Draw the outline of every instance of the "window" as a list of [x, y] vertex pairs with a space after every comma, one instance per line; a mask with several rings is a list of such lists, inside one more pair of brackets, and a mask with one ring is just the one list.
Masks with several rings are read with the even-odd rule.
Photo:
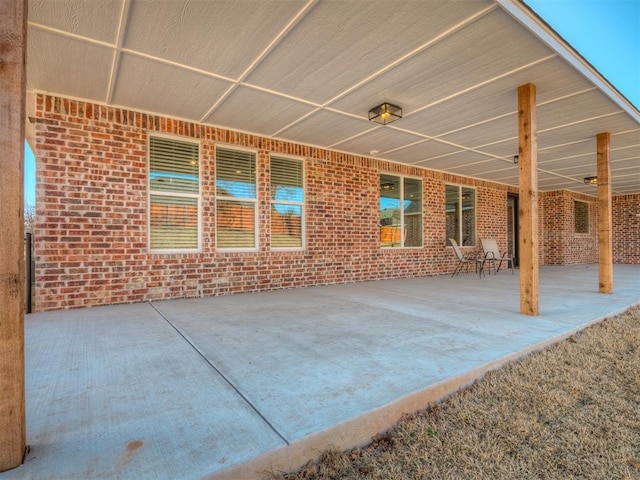
[[235, 150], [218, 147], [216, 153], [216, 227], [217, 248], [221, 249], [254, 250], [257, 244], [256, 177], [256, 156], [254, 152]]
[[575, 229], [575, 233], [580, 234], [589, 234], [589, 204], [585, 202], [579, 201], [574, 201], [574, 211]]
[[380, 175], [380, 247], [417, 247], [422, 246], [422, 180], [384, 174]]
[[304, 191], [303, 161], [277, 157], [271, 157], [271, 243], [272, 248], [281, 248], [286, 249], [303, 247]]
[[199, 223], [200, 188], [199, 179], [199, 144], [160, 137], [149, 137], [149, 248], [153, 251], [172, 251], [197, 250], [200, 246]]
[[449, 238], [454, 238], [459, 245], [464, 246], [476, 246], [476, 219], [475, 196], [475, 189], [471, 188], [453, 185], [446, 185], [446, 245]]

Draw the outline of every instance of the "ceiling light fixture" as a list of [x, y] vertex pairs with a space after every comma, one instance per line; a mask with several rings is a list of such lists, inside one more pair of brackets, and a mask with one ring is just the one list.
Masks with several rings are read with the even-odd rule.
[[380, 105], [373, 108], [369, 111], [369, 120], [378, 123], [385, 125], [402, 118], [402, 109], [399, 107], [388, 103], [384, 103]]
[[593, 185], [597, 185], [597, 176], [591, 176], [589, 177], [585, 177], [584, 179], [584, 183], [587, 184]]

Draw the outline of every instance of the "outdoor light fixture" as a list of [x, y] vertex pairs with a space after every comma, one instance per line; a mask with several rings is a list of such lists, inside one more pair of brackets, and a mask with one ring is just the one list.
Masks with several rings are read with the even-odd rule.
[[375, 122], [385, 125], [390, 123], [398, 119], [402, 118], [402, 109], [399, 107], [388, 103], [384, 103], [380, 105], [373, 108], [369, 112], [369, 120]]
[[519, 155], [515, 155], [513, 158], [513, 162], [514, 164], [518, 164], [519, 160]]
[[591, 177], [586, 177], [584, 178], [584, 182], [585, 184], [596, 185], [597, 183], [597, 176], [589, 176]]

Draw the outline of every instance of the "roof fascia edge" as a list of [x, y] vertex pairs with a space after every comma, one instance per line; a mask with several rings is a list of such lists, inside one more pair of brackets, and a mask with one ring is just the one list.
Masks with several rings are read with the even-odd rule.
[[498, 5], [518, 21], [552, 49], [590, 81], [603, 93], [620, 107], [638, 123], [640, 123], [640, 111], [628, 100], [601, 74], [556, 32], [523, 2], [519, 0], [494, 0]]

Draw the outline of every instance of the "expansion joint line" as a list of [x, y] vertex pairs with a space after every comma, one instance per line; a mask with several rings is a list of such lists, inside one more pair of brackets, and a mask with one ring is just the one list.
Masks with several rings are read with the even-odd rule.
[[285, 437], [265, 416], [241, 391], [215, 364], [211, 362], [197, 346], [192, 343], [168, 317], [151, 302], [147, 303], [173, 328], [214, 371], [243, 399], [246, 403], [268, 426], [279, 437], [284, 441], [286, 445], [290, 445], [290, 443]]

